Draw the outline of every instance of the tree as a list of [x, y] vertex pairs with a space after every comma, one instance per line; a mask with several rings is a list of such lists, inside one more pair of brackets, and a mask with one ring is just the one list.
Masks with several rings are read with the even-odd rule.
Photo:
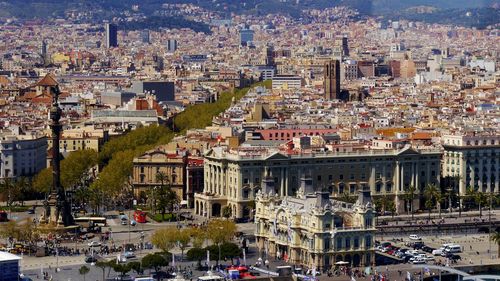
[[226, 218], [230, 218], [232, 215], [232, 208], [229, 206], [224, 206], [222, 210], [222, 216]]
[[201, 248], [196, 247], [189, 249], [187, 252], [187, 259], [190, 261], [198, 261], [200, 265], [202, 259], [205, 258], [206, 254], [206, 250]]
[[168, 260], [162, 255], [158, 253], [152, 253], [154, 254], [149, 254], [143, 257], [141, 261], [142, 268], [146, 268], [153, 269], [157, 272], [162, 268], [160, 267], [167, 266], [168, 264]]
[[441, 218], [441, 205], [440, 201], [442, 200], [442, 196], [441, 192], [438, 187], [434, 184], [429, 184], [425, 187], [424, 192], [424, 197], [426, 198], [425, 205], [429, 212], [429, 220], [430, 218], [431, 211], [435, 203], [438, 207], [439, 211], [439, 215]]
[[120, 280], [122, 280], [125, 275], [131, 270], [131, 266], [130, 268], [129, 264], [115, 263], [114, 263], [112, 265], [113, 270], [118, 273], [120, 274]]
[[[93, 150], [78, 150], [72, 152], [64, 159], [60, 162], [61, 176], [61, 185], [66, 189], [79, 185], [84, 178], [88, 177], [88, 171], [97, 164], [97, 152]], [[52, 170], [51, 167], [44, 169], [37, 174], [34, 179], [33, 184], [34, 189], [40, 192], [48, 192], [52, 186]]]
[[83, 275], [83, 280], [85, 281], [85, 278], [86, 274], [91, 270], [86, 266], [84, 265], [80, 267], [79, 272], [80, 275]]
[[202, 248], [204, 242], [207, 236], [205, 231], [204, 231], [200, 228], [194, 228], [194, 227], [189, 229], [191, 238], [192, 240], [192, 244], [194, 248]]
[[500, 232], [498, 231], [497, 231], [492, 235], [491, 234], [490, 239], [495, 242], [497, 243], [498, 248], [497, 252], [498, 250], [498, 255], [496, 256], [500, 256]]
[[175, 247], [176, 240], [178, 232], [178, 230], [174, 227], [166, 227], [168, 228], [164, 228], [156, 230], [153, 234], [151, 240], [153, 245], [154, 245], [160, 249], [164, 252], [168, 252]]
[[141, 263], [138, 261], [133, 261], [128, 263], [129, 267], [133, 270], [138, 274], [142, 274], [143, 272], [143, 268], [142, 270]]
[[108, 261], [102, 260], [98, 260], [95, 264], [96, 267], [101, 268], [102, 272], [102, 281], [105, 281], [105, 272], [106, 268], [109, 268], [113, 266], [111, 265], [115, 263], [115, 261], [113, 260]]
[[408, 204], [408, 212], [411, 212], [412, 217], [412, 221], [414, 219], [413, 204], [413, 203], [415, 196], [416, 188], [412, 185], [410, 185], [405, 191], [403, 197]]
[[177, 231], [176, 238], [177, 246], [181, 251], [181, 260], [182, 260], [184, 256], [183, 255], [185, 250], [188, 246], [191, 240], [191, 231], [188, 229], [178, 229]]
[[219, 262], [221, 253], [221, 244], [230, 241], [234, 236], [237, 229], [236, 225], [233, 221], [216, 219], [217, 220], [212, 220], [208, 222], [207, 229], [207, 236], [212, 242], [214, 244], [218, 246], [219, 257], [216, 262]]
[[342, 193], [339, 199], [341, 201], [349, 203], [353, 203], [356, 202], [356, 196], [353, 196], [348, 193], [349, 192], [345, 192], [343, 193]]

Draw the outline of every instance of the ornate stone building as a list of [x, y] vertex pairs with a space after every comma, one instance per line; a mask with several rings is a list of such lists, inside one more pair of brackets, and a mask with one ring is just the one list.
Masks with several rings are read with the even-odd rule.
[[261, 188], [261, 182], [267, 170], [274, 183], [275, 193], [282, 198], [286, 196], [294, 196], [297, 192], [300, 178], [306, 175], [312, 177], [313, 185], [320, 190], [327, 190], [331, 196], [338, 198], [346, 194], [350, 196], [357, 196], [358, 190], [369, 189], [373, 197], [389, 196], [394, 199], [398, 212], [404, 212], [410, 203], [404, 201], [403, 196], [411, 185], [417, 189], [412, 208], [414, 210], [421, 208], [423, 203], [422, 196], [426, 184], [435, 184], [439, 186], [440, 174], [440, 164], [442, 152], [438, 150], [419, 150], [409, 147], [405, 147], [401, 149], [364, 149], [360, 150], [315, 152], [310, 150], [292, 151], [254, 147], [246, 148], [229, 149], [224, 147], [215, 147], [206, 153], [204, 161], [204, 191], [195, 195], [195, 214], [209, 217], [220, 216], [225, 205], [231, 209], [231, 216], [237, 218], [251, 218], [254, 210], [254, 201], [258, 192]]
[[371, 266], [374, 260], [374, 238], [375, 232], [374, 219], [370, 191], [359, 191], [358, 200], [353, 204], [331, 199], [328, 192], [318, 192], [314, 190], [311, 178], [301, 178], [301, 186], [295, 197], [288, 197], [280, 198], [274, 191], [274, 180], [267, 176], [262, 182], [263, 189], [256, 195], [256, 210], [255, 217], [256, 231], [255, 235], [259, 251], [264, 258], [280, 257], [291, 263], [303, 265], [320, 270], [329, 268], [339, 261], [347, 262], [352, 266]]

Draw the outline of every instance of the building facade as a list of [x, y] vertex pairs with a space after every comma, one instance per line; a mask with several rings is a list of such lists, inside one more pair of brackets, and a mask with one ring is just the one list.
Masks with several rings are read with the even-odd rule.
[[299, 185], [299, 179], [305, 175], [311, 176], [314, 186], [320, 190], [328, 190], [332, 196], [339, 197], [347, 195], [356, 197], [358, 190], [368, 189], [373, 197], [387, 196], [394, 198], [398, 212], [404, 212], [409, 202], [405, 202], [402, 196], [406, 193], [410, 186], [414, 186], [417, 193], [412, 203], [413, 210], [423, 207], [423, 190], [427, 184], [434, 184], [439, 185], [440, 177], [440, 161], [442, 153], [440, 150], [417, 150], [407, 147], [402, 149], [386, 150], [358, 150], [342, 152], [312, 152], [307, 150], [293, 153], [263, 148], [242, 148], [235, 150], [228, 150], [221, 147], [216, 147], [206, 152], [204, 166], [204, 188], [202, 193], [195, 195], [195, 214], [208, 217], [220, 216], [220, 209], [228, 205], [232, 210], [232, 216], [238, 218], [252, 217], [254, 201], [258, 192], [261, 188], [261, 179], [265, 176], [265, 172], [269, 170], [269, 176], [274, 178], [276, 193], [281, 197], [296, 195]]
[[457, 179], [452, 181], [457, 192], [461, 195], [465, 195], [468, 188], [472, 188], [474, 191], [499, 193], [500, 189], [499, 183], [500, 179], [500, 135], [496, 134], [488, 134], [478, 135], [473, 134], [469, 135], [445, 135], [441, 138], [444, 151], [442, 167], [443, 171], [442, 173], [444, 178]]
[[106, 35], [106, 48], [109, 48], [118, 47], [117, 30], [117, 26], [114, 24], [108, 23], [105, 25]]
[[[178, 199], [186, 202], [180, 202], [189, 205], [193, 206], [194, 193], [202, 191], [203, 177], [203, 158], [191, 156], [184, 152], [179, 153], [173, 152], [169, 152], [158, 148], [153, 150], [149, 151], [138, 157], [134, 158], [133, 162], [132, 183], [134, 187], [135, 196], [140, 196], [140, 193], [144, 191], [147, 194], [150, 190], [163, 184], [168, 185], [176, 192]], [[157, 175], [163, 174], [163, 178]]]
[[340, 94], [340, 62], [337, 60], [331, 60], [324, 65], [324, 85], [325, 99], [327, 100], [338, 99]]
[[318, 270], [329, 269], [337, 262], [345, 262], [351, 266], [371, 266], [374, 262], [374, 239], [375, 235], [374, 214], [369, 191], [361, 191], [356, 202], [353, 204], [331, 199], [328, 192], [315, 192], [310, 178], [302, 178], [300, 188], [296, 197], [287, 197], [281, 198], [274, 193], [274, 182], [272, 178], [265, 178], [262, 183], [263, 189], [257, 194], [255, 218], [256, 230], [255, 234], [257, 246], [262, 256], [280, 257], [290, 263], [304, 265]]
[[47, 139], [45, 136], [29, 135], [0, 135], [0, 178], [13, 178], [25, 176], [26, 177], [35, 175], [47, 166]]

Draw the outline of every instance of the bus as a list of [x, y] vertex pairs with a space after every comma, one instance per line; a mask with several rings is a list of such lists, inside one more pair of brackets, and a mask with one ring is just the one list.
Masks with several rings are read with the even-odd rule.
[[74, 218], [74, 223], [86, 228], [101, 227], [107, 226], [107, 221], [105, 217], [76, 217], [78, 218]]
[[8, 217], [7, 212], [6, 212], [2, 210], [0, 210], [0, 222], [6, 222], [8, 221]]
[[134, 219], [137, 223], [146, 223], [147, 221], [146, 216], [146, 212], [143, 211], [139, 209], [138, 209], [136, 210], [135, 210], [133, 215]]

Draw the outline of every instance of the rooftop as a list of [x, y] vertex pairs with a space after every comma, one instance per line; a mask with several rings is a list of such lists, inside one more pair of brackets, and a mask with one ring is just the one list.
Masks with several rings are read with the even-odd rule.
[[21, 260], [22, 258], [16, 255], [6, 252], [0, 251], [0, 262], [12, 261], [17, 260]]

